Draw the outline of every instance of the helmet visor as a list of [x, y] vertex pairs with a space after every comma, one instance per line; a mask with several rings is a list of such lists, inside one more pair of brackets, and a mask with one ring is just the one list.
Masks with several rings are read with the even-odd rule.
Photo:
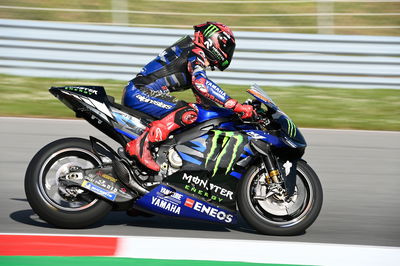
[[235, 48], [235, 43], [231, 41], [227, 43], [226, 46], [221, 49], [225, 54], [225, 57], [223, 61], [219, 62], [218, 66], [217, 67], [222, 71], [226, 69], [230, 64], [232, 59]]

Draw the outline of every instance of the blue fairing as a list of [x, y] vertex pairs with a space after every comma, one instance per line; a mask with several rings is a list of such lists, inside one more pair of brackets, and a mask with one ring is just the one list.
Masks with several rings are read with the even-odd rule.
[[215, 107], [213, 106], [206, 109], [201, 106], [202, 105], [197, 105], [198, 111], [198, 117], [196, 121], [196, 122], [201, 123], [207, 121], [211, 119], [225, 117], [229, 117], [233, 115], [234, 113], [233, 111], [225, 108]]
[[283, 142], [282, 139], [276, 136], [269, 134], [268, 133], [261, 130], [244, 130], [251, 138], [255, 139], [259, 139], [269, 143], [277, 147], [287, 147], [288, 145]]
[[135, 202], [137, 206], [155, 213], [171, 216], [186, 218], [198, 219], [208, 221], [229, 224], [236, 223], [237, 219], [236, 213], [231, 212], [217, 207], [206, 202], [190, 197], [183, 193], [177, 192], [172, 188], [161, 184]]

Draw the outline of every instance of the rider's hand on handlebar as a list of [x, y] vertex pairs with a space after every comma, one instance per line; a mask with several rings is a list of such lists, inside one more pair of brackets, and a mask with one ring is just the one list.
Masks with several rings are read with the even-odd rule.
[[255, 115], [255, 111], [253, 107], [254, 106], [248, 105], [243, 105], [238, 103], [235, 107], [234, 110], [234, 112], [239, 113], [242, 119], [245, 119], [253, 117], [254, 113]]
[[224, 105], [225, 108], [231, 109], [235, 112], [239, 114], [240, 114], [241, 118], [244, 119], [250, 118], [253, 116], [254, 110], [253, 106], [245, 104], [243, 104], [243, 105], [237, 102], [237, 100], [231, 99], [229, 99]]

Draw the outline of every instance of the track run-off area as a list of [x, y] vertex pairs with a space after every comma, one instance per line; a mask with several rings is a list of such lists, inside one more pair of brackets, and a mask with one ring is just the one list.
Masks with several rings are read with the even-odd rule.
[[[30, 160], [39, 149], [50, 142], [65, 137], [87, 137], [91, 135], [101, 139], [116, 147], [116, 143], [83, 120], [35, 119], [3, 117], [0, 121], [0, 167], [2, 175], [0, 179], [0, 256], [0, 265], [27, 265], [26, 261], [39, 261], [41, 257], [19, 257], [24, 255], [29, 256], [95, 256], [95, 262], [86, 261], [85, 265], [106, 265], [117, 263], [106, 260], [110, 255], [115, 259], [134, 258], [138, 265], [207, 265], [242, 265], [249, 263], [259, 263], [305, 265], [398, 265], [400, 258], [400, 213], [398, 196], [400, 185], [400, 132], [337, 130], [301, 129], [309, 145], [304, 158], [314, 169], [320, 178], [324, 192], [324, 203], [319, 217], [306, 233], [298, 236], [282, 237], [260, 235], [241, 219], [237, 225], [227, 226], [160, 217], [131, 217], [122, 212], [111, 212], [105, 219], [89, 228], [78, 230], [68, 230], [55, 228], [39, 219], [32, 211], [26, 199], [23, 184], [25, 172]], [[59, 247], [55, 250], [97, 250], [106, 249], [101, 243], [114, 248], [111, 254], [59, 254], [46, 246]], [[66, 265], [59, 262], [56, 257], [47, 257], [47, 263]], [[47, 253], [29, 253], [34, 247]], [[69, 257], [69, 264], [83, 265]], [[102, 264], [98, 255], [106, 261]], [[199, 259], [204, 263], [196, 264]]]

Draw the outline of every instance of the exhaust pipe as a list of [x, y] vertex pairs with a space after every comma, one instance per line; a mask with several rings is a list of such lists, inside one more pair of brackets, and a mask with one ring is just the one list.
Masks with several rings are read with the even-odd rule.
[[126, 164], [128, 163], [123, 160], [113, 160], [113, 164], [112, 162], [114, 174], [119, 178], [119, 180], [132, 189], [137, 192], [141, 195], [144, 195], [150, 192], [138, 184], [135, 180], [132, 175], [133, 175]]

